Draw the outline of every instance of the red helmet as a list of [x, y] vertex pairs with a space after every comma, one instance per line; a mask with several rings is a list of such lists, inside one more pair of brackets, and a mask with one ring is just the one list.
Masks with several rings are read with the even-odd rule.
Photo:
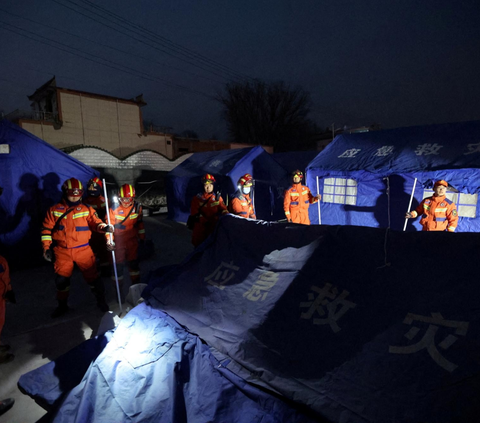
[[119, 194], [119, 197], [124, 198], [135, 198], [135, 190], [132, 185], [128, 184], [125, 184], [121, 186]]
[[121, 186], [119, 193], [119, 200], [123, 206], [128, 206], [132, 204], [135, 197], [135, 190], [132, 185], [128, 184], [125, 184]]
[[202, 178], [202, 183], [204, 184], [208, 183], [212, 183], [212, 184], [216, 182], [216, 181], [213, 175], [209, 174], [205, 174]]
[[298, 176], [302, 181], [303, 177], [303, 172], [297, 169], [298, 170], [293, 171], [292, 173], [292, 177]]
[[95, 178], [90, 179], [87, 185], [87, 190], [92, 184], [95, 188], [95, 185], [97, 185], [101, 188], [103, 189], [103, 183], [101, 179], [97, 177], [93, 177]]
[[62, 188], [63, 193], [68, 196], [82, 196], [84, 191], [83, 186], [81, 182], [75, 178], [70, 178], [63, 183]]
[[243, 175], [238, 181], [238, 185], [240, 188], [245, 187], [250, 187], [252, 186], [254, 181], [252, 175], [247, 173], [248, 174]]

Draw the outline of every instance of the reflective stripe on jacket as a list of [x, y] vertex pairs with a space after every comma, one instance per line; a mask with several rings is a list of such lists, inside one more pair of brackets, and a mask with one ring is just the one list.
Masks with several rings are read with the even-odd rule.
[[241, 193], [237, 191], [234, 196], [229, 206], [230, 212], [236, 215], [247, 218], [256, 219], [256, 216], [254, 212], [251, 199], [249, 195]]

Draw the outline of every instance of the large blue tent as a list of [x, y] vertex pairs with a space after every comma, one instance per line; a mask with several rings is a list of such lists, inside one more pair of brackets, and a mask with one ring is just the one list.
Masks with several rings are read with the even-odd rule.
[[215, 189], [221, 192], [223, 198], [226, 203], [229, 195], [235, 192], [238, 179], [246, 173], [250, 173], [255, 180], [254, 195], [254, 202], [257, 218], [269, 221], [285, 218], [283, 211], [283, 193], [289, 184], [288, 172], [279, 164], [261, 147], [257, 146], [249, 148], [226, 150], [212, 152], [196, 153], [169, 172], [166, 181], [166, 186], [168, 213], [170, 219], [181, 222], [186, 222], [190, 213], [190, 206], [192, 198], [198, 193], [202, 191], [201, 176], [207, 173], [213, 174], [217, 182]]
[[[385, 227], [402, 230], [404, 225], [404, 216], [408, 208], [414, 183], [417, 177], [411, 210], [425, 197], [431, 195], [434, 181], [440, 179], [447, 180], [452, 187], [446, 195], [457, 204], [460, 219], [457, 232], [480, 232], [480, 218], [477, 210], [480, 187], [480, 121], [402, 128], [353, 134], [343, 134], [336, 137], [307, 167], [307, 185], [316, 192], [318, 185], [322, 198], [320, 216], [321, 224], [340, 224]], [[317, 208], [310, 208], [312, 223], [319, 223]], [[419, 220], [408, 223], [407, 230], [420, 230]]]
[[40, 229], [46, 210], [52, 205], [59, 201], [61, 197], [61, 185], [66, 179], [74, 177], [85, 183], [93, 176], [98, 176], [98, 172], [7, 120], [1, 120], [0, 125], [0, 186], [4, 188], [3, 194], [0, 198], [0, 211], [2, 216], [0, 224], [0, 242], [2, 253], [13, 263], [21, 260], [24, 265], [41, 258], [40, 239]]
[[[160, 270], [152, 275], [144, 293], [147, 303], [132, 310], [108, 339], [90, 340], [90, 360], [80, 359], [81, 351], [77, 350], [65, 357], [22, 376], [19, 385], [30, 395], [57, 405], [54, 422], [162, 421], [177, 422], [288, 422], [303, 421], [294, 411], [300, 409], [319, 422], [358, 423], [438, 422], [476, 422], [480, 413], [480, 362], [477, 355], [480, 338], [479, 286], [476, 276], [477, 235], [470, 233], [414, 232], [406, 233], [375, 228], [346, 226], [311, 226], [253, 221], [228, 215], [221, 218], [214, 235], [180, 265], [165, 273]], [[71, 374], [68, 358], [83, 370]]]

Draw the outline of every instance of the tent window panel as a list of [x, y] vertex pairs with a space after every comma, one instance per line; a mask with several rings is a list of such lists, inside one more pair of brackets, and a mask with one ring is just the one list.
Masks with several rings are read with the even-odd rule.
[[343, 178], [327, 178], [324, 180], [324, 184], [322, 200], [327, 203], [342, 204], [356, 205], [357, 191], [357, 184], [355, 180]]
[[467, 206], [461, 205], [457, 207], [458, 215], [464, 217], [475, 218], [476, 212], [475, 207], [473, 206]]
[[478, 199], [478, 194], [460, 194], [459, 203], [459, 204], [466, 205], [472, 205], [476, 206]]

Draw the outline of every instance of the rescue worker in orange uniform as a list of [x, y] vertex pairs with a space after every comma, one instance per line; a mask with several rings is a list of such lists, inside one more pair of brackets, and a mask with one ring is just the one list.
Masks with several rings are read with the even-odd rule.
[[309, 213], [308, 212], [310, 204], [314, 204], [321, 199], [321, 195], [313, 196], [313, 195], [308, 187], [301, 184], [303, 177], [303, 172], [297, 169], [292, 174], [293, 185], [284, 193], [284, 211], [288, 222], [298, 223], [308, 225], [310, 225]]
[[[87, 184], [87, 195], [82, 202], [91, 207], [96, 211], [99, 218], [103, 221], [105, 221], [106, 213], [106, 201], [103, 195], [103, 184], [100, 178], [94, 176]], [[90, 241], [90, 245], [98, 262], [99, 269], [102, 276], [108, 276], [110, 273], [110, 254], [107, 249], [105, 236], [101, 233], [93, 232]]]
[[205, 174], [201, 179], [203, 186], [203, 192], [196, 195], [191, 202], [191, 214], [195, 219], [195, 223], [192, 232], [192, 244], [196, 247], [206, 240], [209, 235], [213, 232], [220, 216], [228, 213], [227, 208], [221, 196], [214, 193], [214, 184], [216, 181], [213, 175], [209, 174]]
[[458, 216], [456, 206], [452, 201], [446, 198], [446, 194], [448, 183], [444, 180], [440, 180], [434, 183], [434, 195], [423, 199], [419, 206], [414, 210], [406, 213], [406, 218], [415, 218], [421, 214], [422, 216], [420, 223], [423, 227], [422, 231], [443, 231], [454, 232], [458, 224]]
[[120, 288], [123, 286], [123, 269], [125, 262], [129, 269], [130, 280], [132, 285], [136, 284], [140, 282], [140, 269], [138, 259], [138, 252], [139, 242], [144, 242], [146, 236], [144, 227], [142, 206], [134, 200], [135, 196], [135, 190], [133, 186], [129, 184], [125, 184], [120, 188], [119, 195], [119, 204], [113, 207], [109, 210], [110, 216], [110, 223], [114, 225], [115, 229], [114, 235], [111, 240], [107, 234], [107, 246], [110, 251], [115, 250], [115, 256], [117, 267], [117, 275]]
[[229, 210], [231, 213], [245, 218], [256, 219], [256, 217], [251, 198], [250, 197], [250, 193], [254, 182], [253, 177], [249, 174], [245, 174], [238, 180], [237, 187], [238, 189], [232, 197], [231, 202], [229, 205]]
[[[65, 314], [69, 309], [67, 304], [70, 287], [70, 280], [75, 264], [77, 265], [96, 298], [98, 307], [102, 311], [108, 311], [109, 307], [105, 300], [105, 289], [102, 282], [99, 278], [95, 261], [95, 257], [89, 243], [92, 232], [112, 232], [114, 228], [101, 221], [94, 209], [82, 203], [83, 187], [82, 183], [73, 177], [64, 182], [62, 186], [63, 197], [61, 202], [51, 207], [46, 214], [41, 232], [41, 237], [43, 248], [43, 255], [46, 261], [54, 261], [55, 281], [57, 289], [57, 296], [58, 306], [51, 316], [55, 318]], [[53, 242], [53, 251], [50, 249]]]

